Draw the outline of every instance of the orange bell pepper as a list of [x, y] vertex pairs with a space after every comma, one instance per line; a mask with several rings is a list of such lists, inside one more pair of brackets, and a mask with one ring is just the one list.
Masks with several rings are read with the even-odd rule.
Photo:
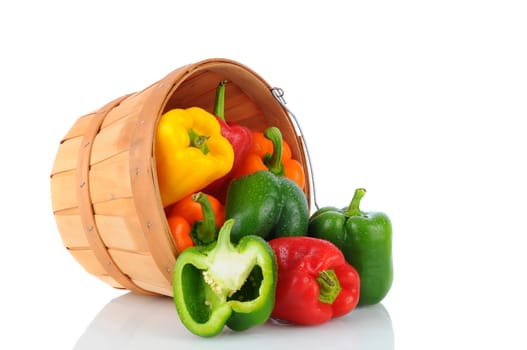
[[305, 183], [305, 176], [303, 168], [299, 161], [292, 158], [292, 152], [289, 145], [282, 137], [280, 130], [275, 127], [270, 127], [263, 132], [257, 131], [253, 131], [253, 140], [249, 152], [244, 161], [237, 169], [234, 177], [237, 178], [253, 173], [260, 170], [268, 170], [279, 176], [284, 176], [292, 180], [302, 189], [304, 189]]
[[225, 218], [225, 212], [224, 207], [219, 200], [210, 195], [199, 192], [185, 197], [167, 209], [167, 219], [172, 236], [178, 252], [182, 252], [186, 248], [197, 245], [204, 245], [213, 242], [216, 238], [219, 228], [223, 225]]

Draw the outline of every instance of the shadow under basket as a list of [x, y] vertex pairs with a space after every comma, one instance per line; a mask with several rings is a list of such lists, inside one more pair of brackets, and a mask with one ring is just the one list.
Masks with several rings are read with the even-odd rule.
[[162, 79], [141, 91], [118, 98], [95, 111], [78, 118], [60, 143], [51, 173], [51, 195], [53, 212], [64, 246], [85, 270], [115, 288], [126, 289], [136, 293], [172, 296], [172, 272], [178, 253], [170, 232], [158, 188], [154, 153], [156, 128], [160, 115], [173, 108], [201, 107], [212, 113], [217, 85], [222, 80], [228, 81], [225, 99], [225, 120], [262, 131], [269, 126], [277, 126], [291, 147], [293, 156], [302, 164], [306, 177], [305, 193], [310, 204], [312, 187], [307, 151], [298, 126], [284, 107], [277, 99], [271, 86], [252, 70], [237, 62], [227, 59], [208, 59], [180, 67]]

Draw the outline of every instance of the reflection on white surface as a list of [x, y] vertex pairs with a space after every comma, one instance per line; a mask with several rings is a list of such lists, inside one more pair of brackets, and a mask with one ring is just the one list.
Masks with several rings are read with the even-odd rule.
[[76, 343], [74, 350], [95, 349], [101, 350], [108, 349], [211, 349], [245, 349], [249, 346], [254, 349], [261, 349], [293, 347], [297, 349], [303, 347], [311, 348], [318, 343], [324, 343], [325, 348], [329, 346], [333, 349], [351, 349], [362, 350], [366, 349], [387, 350], [394, 350], [394, 335], [390, 315], [382, 304], [357, 308], [349, 314], [321, 325], [305, 327], [270, 321], [264, 325], [241, 332], [233, 332], [225, 328], [222, 334], [208, 339], [193, 335], [183, 326], [179, 319], [171, 298], [142, 296], [127, 293], [109, 302], [96, 316]]

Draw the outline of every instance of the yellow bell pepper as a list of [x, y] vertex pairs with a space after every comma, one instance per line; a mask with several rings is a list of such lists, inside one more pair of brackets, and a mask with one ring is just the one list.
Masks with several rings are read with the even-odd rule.
[[234, 151], [229, 141], [221, 135], [220, 124], [214, 116], [202, 108], [196, 107], [191, 107], [186, 109], [172, 109], [161, 116], [157, 128], [155, 151], [158, 181], [163, 206], [166, 207], [189, 195], [202, 189], [211, 183], [227, 174], [232, 168], [234, 160]]

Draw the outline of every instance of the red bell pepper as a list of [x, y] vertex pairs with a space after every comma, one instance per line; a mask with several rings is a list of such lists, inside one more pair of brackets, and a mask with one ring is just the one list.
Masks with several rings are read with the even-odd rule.
[[278, 267], [278, 276], [275, 305], [271, 317], [281, 320], [303, 325], [314, 325], [324, 323], [333, 318], [345, 315], [353, 310], [358, 303], [360, 291], [360, 281], [359, 274], [351, 265], [347, 263], [342, 252], [332, 243], [326, 240], [304, 236], [274, 238], [269, 242], [276, 255]]
[[224, 113], [225, 95], [225, 89], [226, 81], [224, 80], [219, 83], [216, 92], [216, 96], [213, 114], [214, 114], [220, 125], [222, 136], [226, 138], [232, 145], [234, 153], [234, 161], [231, 171], [221, 178], [215, 181], [206, 188], [204, 192], [212, 194], [219, 199], [223, 201], [225, 197], [227, 188], [229, 183], [237, 169], [241, 165], [248, 154], [252, 143], [252, 131], [248, 128], [235, 123], [225, 121]]

